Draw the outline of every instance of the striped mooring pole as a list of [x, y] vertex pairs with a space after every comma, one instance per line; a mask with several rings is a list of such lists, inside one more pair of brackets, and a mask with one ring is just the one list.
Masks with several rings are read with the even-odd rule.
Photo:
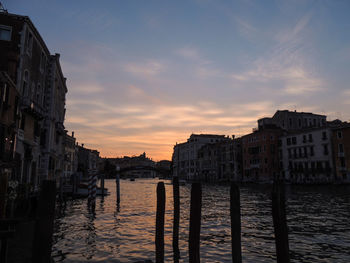
[[92, 198], [92, 176], [93, 175], [89, 174], [88, 190], [88, 202], [90, 206], [90, 203], [92, 199], [91, 196]]
[[89, 206], [95, 207], [96, 193], [96, 189], [97, 179], [96, 175], [94, 175], [90, 174], [89, 176], [88, 193], [88, 202]]
[[92, 197], [93, 205], [95, 205], [96, 198], [97, 184], [97, 175], [95, 174], [91, 177], [93, 178], [92, 181]]

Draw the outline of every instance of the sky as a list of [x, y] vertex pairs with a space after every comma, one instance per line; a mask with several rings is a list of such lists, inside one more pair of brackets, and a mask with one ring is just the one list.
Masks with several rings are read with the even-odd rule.
[[328, 115], [328, 120], [340, 119], [344, 121], [350, 121], [350, 0], [310, 1], [306, 0], [284, 1], [256, 1], [250, 0], [232, 1], [210, 0], [122, 0], [91, 1], [87, 0], [55, 0], [6, 0], [1, 2], [9, 12], [29, 16], [42, 36], [52, 54], [60, 52], [62, 69], [67, 81], [66, 113], [65, 126], [68, 131], [74, 131], [79, 143], [84, 143], [86, 147], [99, 150], [101, 156], [110, 157], [138, 155], [144, 152], [154, 160], [170, 159], [175, 143], [184, 142], [193, 133], [205, 133], [240, 136], [251, 132], [259, 118], [271, 116], [279, 109], [305, 111]]

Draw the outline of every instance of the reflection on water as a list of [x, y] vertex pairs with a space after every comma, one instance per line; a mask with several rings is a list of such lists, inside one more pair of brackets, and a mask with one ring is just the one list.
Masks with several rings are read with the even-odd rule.
[[[141, 179], [133, 182], [121, 179], [121, 201], [120, 208], [116, 207], [115, 180], [106, 180], [106, 187], [112, 192], [110, 196], [97, 199], [95, 213], [88, 210], [86, 199], [82, 199], [70, 201], [58, 209], [55, 227], [53, 254], [56, 262], [135, 262], [139, 260], [150, 259], [155, 260], [155, 244], [156, 186], [158, 179]], [[311, 187], [293, 186], [287, 188], [287, 215], [291, 255], [291, 262], [350, 262], [350, 186], [323, 186]], [[243, 262], [272, 262], [275, 258], [275, 247], [272, 221], [270, 192], [272, 186], [241, 186], [242, 223], [242, 252]], [[204, 185], [202, 189], [203, 197], [201, 240], [201, 262], [231, 262], [231, 252], [229, 206], [229, 186]], [[179, 236], [180, 262], [188, 262], [188, 233], [190, 185], [180, 186], [180, 223]], [[166, 183], [165, 246], [165, 262], [173, 262], [172, 241], [173, 217], [173, 198], [172, 187], [171, 183]]]

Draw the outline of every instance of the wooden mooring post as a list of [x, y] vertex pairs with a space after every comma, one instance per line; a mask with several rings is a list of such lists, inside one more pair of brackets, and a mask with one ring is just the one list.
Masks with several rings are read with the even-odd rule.
[[166, 198], [165, 193], [165, 189], [164, 182], [159, 182], [157, 186], [157, 202], [156, 223], [156, 235], [155, 239], [156, 251], [156, 262], [159, 263], [163, 263], [164, 261], [164, 228], [165, 206], [165, 202]]
[[118, 207], [120, 204], [120, 168], [118, 165], [116, 168], [116, 188], [117, 202]]
[[102, 195], [102, 200], [104, 197], [104, 193], [105, 195], [104, 190], [104, 174], [102, 174], [101, 177], [101, 184], [100, 184]]
[[190, 216], [189, 242], [189, 263], [200, 263], [200, 238], [201, 216], [202, 196], [201, 183], [192, 183], [191, 193]]
[[179, 247], [179, 228], [180, 210], [180, 206], [179, 187], [179, 181], [178, 177], [173, 177], [173, 190], [174, 210], [173, 229], [173, 243], [172, 241], [173, 249], [173, 253], [174, 263], [178, 263], [179, 261], [180, 256]]
[[281, 182], [274, 182], [272, 192], [272, 209], [275, 238], [277, 261], [279, 263], [289, 263], [290, 261], [289, 253], [288, 230], [286, 219], [285, 201], [285, 197], [284, 186]]
[[235, 263], [241, 263], [242, 261], [241, 244], [241, 222], [240, 201], [240, 193], [239, 188], [236, 183], [232, 182], [231, 184], [230, 191], [230, 207], [231, 227], [231, 231], [232, 253], [232, 262]]
[[51, 262], [51, 251], [53, 230], [55, 213], [56, 189], [56, 185], [54, 181], [44, 180], [42, 183], [40, 195], [38, 204], [37, 217], [35, 225], [35, 229], [33, 246], [32, 255], [32, 263], [44, 263]]

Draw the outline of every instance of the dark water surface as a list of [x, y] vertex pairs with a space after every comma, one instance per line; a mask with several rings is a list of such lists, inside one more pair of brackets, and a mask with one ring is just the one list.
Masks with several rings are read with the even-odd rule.
[[[105, 183], [111, 194], [102, 200], [99, 196], [96, 203], [96, 211], [95, 215], [88, 211], [86, 199], [67, 201], [66, 207], [62, 207], [58, 213], [55, 224], [53, 255], [56, 262], [134, 262], [139, 260], [150, 259], [155, 263], [155, 244], [156, 185], [159, 179], [136, 179], [136, 181], [121, 180], [121, 200], [120, 209], [116, 206], [115, 180], [107, 180]], [[346, 263], [350, 262], [350, 186], [293, 186], [287, 188], [287, 216], [289, 231], [289, 238], [292, 262], [337, 262]], [[242, 232], [242, 244], [243, 262], [274, 262], [276, 258], [271, 209], [271, 201], [270, 196], [271, 186], [241, 186]], [[231, 262], [230, 220], [229, 213], [229, 187], [220, 185], [202, 185], [203, 199], [201, 237], [201, 262]], [[188, 234], [190, 185], [180, 186], [181, 203], [180, 230], [179, 243], [181, 262], [188, 262]], [[165, 181], [166, 186], [165, 245], [165, 262], [172, 262], [173, 257], [172, 246], [173, 209], [172, 186], [169, 181]]]

